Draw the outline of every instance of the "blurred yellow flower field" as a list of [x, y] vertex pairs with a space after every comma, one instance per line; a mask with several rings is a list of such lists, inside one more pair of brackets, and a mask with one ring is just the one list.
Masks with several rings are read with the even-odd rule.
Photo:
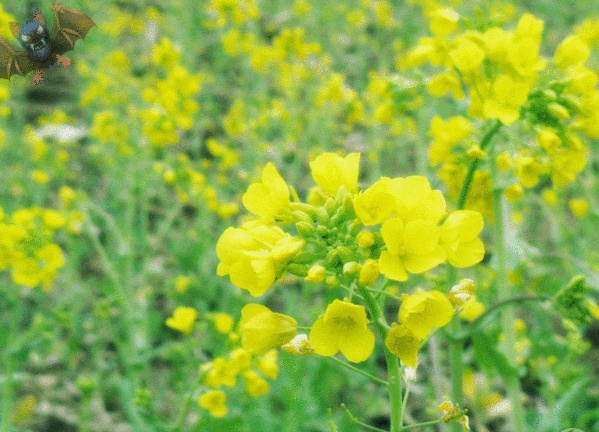
[[[36, 86], [31, 75], [0, 79], [0, 431], [5, 432], [370, 431], [599, 432], [599, 5], [591, 3], [477, 1], [295, 0], [137, 0], [115, 1], [63, 0], [61, 4], [90, 16], [97, 25], [66, 54], [73, 65], [44, 64], [44, 80]], [[35, 6], [51, 18], [50, 1], [0, 3], [1, 69], [8, 74], [15, 68], [14, 54], [26, 40], [14, 24], [32, 22]]]

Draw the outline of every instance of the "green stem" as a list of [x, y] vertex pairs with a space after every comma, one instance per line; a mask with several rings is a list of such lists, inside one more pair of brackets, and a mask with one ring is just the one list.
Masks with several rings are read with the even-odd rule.
[[[8, 298], [7, 305], [8, 317], [10, 321], [8, 327], [0, 352], [4, 360], [4, 373], [2, 401], [2, 415], [1, 419], [2, 431], [11, 431], [11, 421], [13, 406], [13, 400], [14, 394], [13, 389], [14, 355], [9, 347], [16, 337], [18, 332], [18, 316], [20, 316], [20, 310], [15, 311], [18, 300], [14, 300], [15, 296], [8, 292], [6, 294]], [[9, 287], [8, 291], [14, 287]]]
[[[456, 336], [462, 334], [462, 324], [459, 316], [456, 313], [448, 327], [450, 337], [448, 338], [450, 362], [450, 389], [451, 401], [457, 405], [462, 405], [463, 399], [463, 362], [462, 355], [464, 348], [464, 341]], [[450, 266], [448, 270], [448, 285], [453, 285], [457, 279], [456, 269]], [[453, 424], [448, 427], [455, 432], [459, 432], [461, 428], [459, 424]]]
[[[457, 203], [457, 209], [464, 209], [467, 197], [472, 180], [479, 163], [479, 159], [474, 159], [470, 165], [463, 183], [460, 192]], [[485, 134], [481, 140], [480, 145], [481, 150], [484, 150], [490, 143], [492, 139], [497, 132], [501, 128], [502, 124], [498, 119]]]
[[387, 366], [388, 382], [387, 386], [390, 400], [390, 432], [400, 432], [402, 427], [401, 423], [402, 419], [402, 393], [401, 370], [398, 357], [390, 352], [384, 345], [385, 340], [389, 330], [389, 326], [386, 321], [381, 306], [377, 303], [368, 290], [361, 288], [359, 290], [363, 297], [372, 318], [375, 326], [383, 342], [383, 344]]
[[[504, 303], [509, 300], [511, 295], [510, 286], [507, 282], [507, 260], [504, 235], [504, 218], [502, 190], [498, 185], [498, 175], [496, 165], [493, 161], [489, 164], [493, 187], [493, 212], [494, 216], [493, 235], [494, 254], [496, 262], [495, 286], [499, 303]], [[510, 431], [518, 432], [525, 432], [524, 413], [521, 400], [521, 391], [519, 378], [517, 374], [516, 354], [515, 350], [516, 338], [514, 323], [514, 312], [512, 308], [502, 308], [501, 313], [501, 324], [505, 338], [504, 343], [504, 351], [509, 363], [515, 368], [507, 373], [505, 378], [508, 396], [511, 402], [512, 410]]]
[[335, 357], [326, 357], [329, 359], [336, 362], [344, 367], [364, 376], [373, 381], [386, 386], [388, 385], [388, 382], [368, 373], [339, 359]]
[[514, 303], [518, 303], [528, 301], [549, 301], [551, 298], [548, 296], [529, 296], [523, 295], [521, 296], [515, 296], [498, 302], [493, 305], [477, 318], [470, 323], [468, 327], [468, 331], [463, 335], [458, 336], [461, 338], [466, 338], [488, 317], [493, 313], [498, 310], [504, 307]]
[[[444, 419], [431, 420], [431, 421], [419, 423], [402, 427], [401, 432], [424, 427], [436, 425], [438, 424], [445, 423], [460, 417], [465, 414], [466, 414], [467, 410], [462, 410], [448, 418]], [[462, 429], [460, 423], [456, 423], [461, 431]]]
[[[463, 362], [462, 355], [464, 347], [464, 342], [458, 337], [449, 338], [450, 368], [451, 395], [452, 401], [456, 404], [461, 405], [463, 401]], [[460, 210], [464, 209], [470, 186], [479, 163], [479, 159], [474, 159], [471, 163], [469, 167], [460, 191], [457, 203], [457, 209]], [[484, 151], [490, 144], [492, 139], [502, 126], [502, 124], [498, 119], [483, 136], [479, 146]], [[462, 334], [462, 324], [459, 316], [455, 316], [449, 326], [450, 333], [455, 336]], [[448, 276], [448, 281], [451, 286], [457, 279], [456, 271], [453, 267], [449, 267]], [[460, 426], [456, 424], [452, 429], [456, 432], [460, 430]]]
[[388, 432], [384, 430], [371, 425], [369, 425], [360, 421], [355, 417], [354, 417], [346, 406], [345, 404], [341, 404], [342, 409], [344, 410], [351, 421], [359, 425], [365, 429], [370, 430], [377, 432]]

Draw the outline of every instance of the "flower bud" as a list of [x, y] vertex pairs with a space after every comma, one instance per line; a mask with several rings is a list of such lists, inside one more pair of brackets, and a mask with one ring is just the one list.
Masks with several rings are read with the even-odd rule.
[[307, 237], [311, 237], [315, 236], [316, 232], [316, 230], [312, 223], [309, 223], [304, 221], [300, 221], [295, 224], [297, 231], [300, 236], [305, 238]]
[[296, 263], [293, 263], [286, 266], [285, 269], [288, 273], [301, 277], [305, 277], [308, 273], [308, 269], [305, 265]]
[[357, 236], [357, 242], [360, 247], [365, 248], [371, 247], [375, 242], [374, 236], [371, 231], [363, 230]]
[[334, 215], [337, 210], [339, 206], [339, 203], [333, 198], [328, 198], [324, 206], [328, 215]]
[[552, 102], [547, 107], [547, 112], [552, 116], [556, 118], [561, 120], [565, 120], [570, 118], [570, 114], [566, 107], [558, 103]]
[[330, 289], [338, 287], [340, 283], [338, 279], [335, 275], [330, 275], [325, 278], [325, 285]]
[[449, 300], [454, 307], [460, 307], [464, 305], [470, 298], [474, 294], [475, 284], [473, 280], [469, 279], [461, 279], [460, 282], [452, 287], [448, 296]]
[[473, 145], [468, 149], [466, 153], [470, 158], [475, 159], [482, 159], [486, 158], [487, 154], [481, 149], [479, 145]]
[[308, 338], [307, 334], [298, 334], [288, 343], [281, 346], [283, 350], [289, 353], [300, 356], [308, 355], [313, 353], [313, 349]]
[[330, 218], [325, 208], [321, 207], [317, 207], [316, 212], [317, 222], [322, 225], [324, 225], [328, 224]]
[[326, 271], [325, 267], [319, 264], [315, 264], [309, 269], [306, 277], [305, 278], [306, 281], [316, 283], [320, 283], [324, 280], [326, 275]]
[[379, 268], [378, 261], [371, 259], [367, 259], [364, 264], [360, 270], [359, 282], [361, 285], [370, 286], [374, 285], [378, 279], [379, 275]]
[[355, 275], [360, 272], [361, 266], [360, 264], [354, 261], [350, 262], [348, 262], [344, 264], [343, 269], [343, 274], [344, 276], [349, 278]]

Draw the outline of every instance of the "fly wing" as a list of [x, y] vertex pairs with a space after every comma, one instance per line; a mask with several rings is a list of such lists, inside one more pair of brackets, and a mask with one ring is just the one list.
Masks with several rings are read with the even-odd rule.
[[36, 69], [36, 65], [34, 61], [32, 61], [24, 50], [16, 50], [1, 37], [0, 38], [0, 78], [10, 79], [11, 76], [15, 74], [23, 75], [23, 76]]
[[58, 0], [55, 5], [50, 6], [54, 13], [54, 23], [50, 38], [53, 52], [57, 54], [62, 54], [73, 49], [77, 40], [85, 37], [89, 31], [95, 24], [91, 18], [79, 11], [60, 5]]

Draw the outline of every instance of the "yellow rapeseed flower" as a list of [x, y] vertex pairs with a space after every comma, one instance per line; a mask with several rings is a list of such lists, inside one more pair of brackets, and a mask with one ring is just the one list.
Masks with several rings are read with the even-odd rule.
[[278, 347], [288, 342], [293, 339], [297, 332], [297, 321], [291, 317], [279, 313], [275, 313], [265, 306], [251, 303], [244, 306], [241, 312], [241, 319], [239, 325], [239, 331], [242, 337], [242, 344], [243, 348], [253, 353], [260, 355], [264, 354], [271, 349]]
[[352, 153], [343, 158], [335, 153], [323, 153], [309, 163], [313, 179], [324, 192], [329, 195], [335, 195], [340, 187], [344, 187], [348, 192], [352, 193], [357, 191], [357, 184], [359, 172], [360, 153]]
[[201, 395], [198, 399], [198, 404], [203, 408], [209, 411], [212, 416], [218, 418], [224, 417], [228, 411], [226, 404], [226, 396], [224, 392], [220, 390], [211, 390]]
[[172, 317], [167, 318], [166, 323], [167, 326], [176, 330], [180, 331], [185, 334], [190, 334], [192, 329], [195, 321], [198, 315], [195, 309], [191, 307], [177, 307], [173, 313]]
[[417, 337], [423, 340], [427, 338], [433, 328], [439, 328], [444, 326], [449, 323], [454, 313], [454, 309], [448, 298], [444, 294], [436, 290], [426, 292], [419, 292], [406, 296], [403, 300], [398, 313], [399, 318], [399, 322], [412, 330]]
[[364, 306], [354, 304], [336, 299], [327, 308], [326, 312], [318, 317], [312, 327], [309, 338], [315, 353], [322, 356], [333, 356], [339, 351], [350, 361], [356, 363], [365, 361], [373, 351], [375, 339], [372, 331], [367, 328], [368, 321]]

